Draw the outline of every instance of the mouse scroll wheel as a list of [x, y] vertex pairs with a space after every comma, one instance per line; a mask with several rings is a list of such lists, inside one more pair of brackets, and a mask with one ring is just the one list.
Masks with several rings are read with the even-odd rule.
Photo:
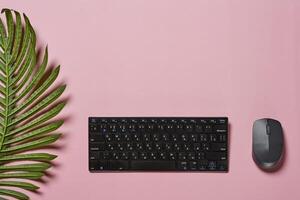
[[267, 135], [270, 135], [271, 133], [270, 126], [268, 124], [266, 127], [266, 131]]

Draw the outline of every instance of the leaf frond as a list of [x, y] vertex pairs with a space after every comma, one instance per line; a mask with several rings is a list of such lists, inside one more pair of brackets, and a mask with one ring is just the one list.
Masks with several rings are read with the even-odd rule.
[[36, 51], [36, 35], [33, 27], [29, 19], [26, 15], [10, 9], [5, 8], [1, 10], [2, 18], [0, 16], [0, 200], [13, 198], [22, 200], [29, 199], [27, 195], [20, 191], [20, 189], [34, 191], [39, 188], [35, 185], [25, 180], [36, 180], [40, 179], [52, 165], [52, 161], [57, 156], [44, 152], [35, 153], [30, 151], [38, 149], [44, 150], [59, 139], [61, 134], [53, 133], [63, 124], [63, 120], [56, 121], [52, 119], [59, 114], [64, 107], [66, 103], [58, 101], [65, 90], [66, 85], [58, 85], [54, 90], [53, 85], [59, 74], [60, 66], [56, 67], [49, 74], [47, 69], [48, 61], [48, 49], [46, 46], [41, 64], [38, 64], [39, 57]]

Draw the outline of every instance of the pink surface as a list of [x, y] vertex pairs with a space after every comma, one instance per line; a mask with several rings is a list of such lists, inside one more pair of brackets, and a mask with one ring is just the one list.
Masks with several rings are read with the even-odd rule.
[[[28, 15], [37, 31], [40, 47], [48, 43], [52, 64], [62, 64], [61, 80], [68, 84], [67, 95], [70, 101], [63, 114], [69, 118], [63, 129], [65, 136], [61, 143], [63, 148], [53, 151], [59, 155], [56, 166], [50, 170], [52, 175], [41, 187], [41, 194], [32, 194], [32, 199], [51, 200], [55, 199], [90, 200], [104, 199], [117, 200], [121, 199], [136, 200], [197, 199], [222, 200], [263, 200], [268, 199], [279, 200], [286, 198], [293, 200], [300, 199], [299, 181], [300, 177], [300, 88], [300, 2], [296, 0], [217, 0], [199, 0], [177, 1], [171, 0], [105, 0], [41, 1], [35, 0], [19, 1], [1, 0], [1, 7], [14, 8]], [[88, 173], [87, 122], [88, 116], [228, 116], [231, 124], [230, 161], [230, 172], [225, 174], [209, 173], [132, 173], [92, 174]], [[285, 164], [278, 173], [268, 174], [258, 170], [251, 157], [251, 132], [253, 120], [263, 117], [270, 117], [280, 120], [284, 128], [287, 147]]]

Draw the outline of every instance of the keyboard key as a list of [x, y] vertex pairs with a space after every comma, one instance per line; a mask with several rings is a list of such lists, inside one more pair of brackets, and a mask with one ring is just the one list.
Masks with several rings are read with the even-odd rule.
[[96, 126], [98, 125], [94, 123], [90, 123], [89, 126], [89, 130], [91, 133], [95, 133], [100, 131], [98, 126]]
[[90, 161], [89, 164], [89, 169], [90, 171], [99, 170], [103, 170], [108, 169], [107, 162], [105, 161]]
[[171, 134], [171, 139], [170, 140], [174, 142], [175, 142], [179, 141], [178, 136], [178, 134]]
[[134, 160], [138, 160], [139, 158], [138, 153], [136, 152], [131, 152], [130, 155], [130, 159]]
[[222, 124], [220, 125], [215, 125], [214, 127], [214, 131], [218, 133], [226, 133], [227, 131], [227, 125], [226, 124]]
[[190, 140], [193, 142], [197, 142], [198, 138], [198, 135], [196, 134], [191, 134], [190, 136]]
[[[107, 150], [113, 151], [116, 150], [116, 143], [107, 143]], [[104, 148], [103, 150], [105, 150]]]
[[124, 134], [123, 137], [125, 141], [131, 141], [131, 135], [129, 134]]
[[174, 125], [172, 124], [167, 124], [166, 127], [166, 131], [169, 132], [174, 132]]
[[204, 131], [205, 133], [209, 133], [213, 132], [212, 126], [208, 124], [204, 126]]
[[144, 146], [143, 143], [136, 143], [136, 149], [141, 151], [144, 150]]
[[205, 142], [209, 139], [207, 139], [207, 135], [205, 134], [200, 134], [199, 137], [199, 141], [201, 142]]
[[90, 159], [89, 166], [90, 171], [99, 170], [99, 166], [97, 165], [97, 161], [93, 160], [91, 161]]
[[112, 152], [111, 155], [111, 159], [119, 160], [120, 158], [120, 153], [118, 152]]
[[217, 122], [217, 120], [215, 119], [210, 119], [209, 122], [211, 124], [216, 124]]
[[119, 134], [114, 134], [114, 141], [121, 141], [121, 135]]
[[228, 169], [228, 166], [227, 161], [217, 161], [217, 166], [218, 170], [225, 171], [229, 170]]
[[154, 149], [157, 151], [161, 151], [162, 149], [162, 143], [160, 142], [156, 143], [154, 143]]
[[192, 161], [190, 162], [189, 163], [189, 168], [192, 170], [197, 170], [198, 166], [197, 167], [197, 162], [196, 161]]
[[184, 128], [185, 132], [192, 132], [193, 130], [193, 125], [189, 124], [185, 125]]
[[103, 159], [106, 160], [110, 159], [110, 153], [108, 151], [104, 151], [106, 152], [103, 152]]
[[105, 150], [105, 143], [91, 143], [90, 146], [90, 151], [101, 151]]
[[142, 160], [146, 160], [149, 159], [148, 154], [147, 152], [141, 152], [139, 155], [139, 156]]
[[211, 151], [226, 151], [227, 149], [227, 144], [225, 143], [212, 143], [211, 146]]
[[174, 152], [170, 152], [169, 155], [169, 159], [172, 160], [176, 160], [177, 158], [177, 154]]
[[196, 156], [194, 152], [189, 152], [187, 156], [189, 160], [195, 160], [196, 158]]
[[181, 133], [184, 131], [184, 125], [180, 123], [180, 124], [175, 125], [176, 132]]
[[198, 169], [202, 171], [207, 170], [208, 164], [209, 163], [205, 160], [201, 160], [203, 161], [199, 161], [198, 164]]
[[162, 160], [166, 160], [167, 158], [167, 153], [166, 152], [163, 152], [159, 153], [159, 158]]
[[175, 162], [173, 161], [131, 161], [131, 169], [134, 170], [153, 170], [168, 171], [172, 171], [176, 169]]
[[107, 166], [108, 164], [109, 169], [114, 170], [127, 170], [129, 168], [129, 164], [128, 161], [121, 160], [115, 161], [110, 161], [112, 160], [108, 161]]
[[219, 141], [222, 142], [226, 142], [227, 140], [227, 135], [225, 134], [220, 134], [219, 137]]
[[140, 137], [139, 134], [136, 133], [132, 135], [133, 142], [134, 141], [139, 142], [140, 141]]
[[103, 170], [108, 169], [108, 167], [107, 162], [103, 161], [99, 161], [101, 162], [98, 162], [98, 168], [99, 170]]
[[182, 149], [186, 151], [190, 151], [191, 149], [191, 147], [189, 143], [185, 143], [182, 145]]
[[186, 153], [182, 152], [179, 152], [178, 155], [178, 159], [181, 160], [186, 160], [187, 158], [187, 157]]
[[165, 143], [164, 147], [165, 145], [164, 149], [167, 151], [168, 151], [172, 150], [172, 146], [171, 143]]
[[216, 162], [215, 161], [212, 161], [208, 162], [208, 169], [211, 170], [215, 170], [216, 168]]
[[188, 136], [189, 138], [188, 134], [182, 134], [181, 137], [181, 141], [183, 142], [187, 142], [188, 140]]
[[178, 169], [181, 170], [188, 170], [188, 162], [186, 161], [180, 161], [176, 164], [178, 165]]
[[127, 151], [132, 151], [136, 148], [135, 147], [132, 143], [127, 143], [126, 146], [125, 146]]
[[200, 125], [196, 125], [195, 127], [195, 131], [198, 133], [202, 133], [203, 131], [203, 127]]
[[175, 151], [180, 151], [181, 149], [181, 144], [179, 143], [174, 143], [173, 148]]
[[197, 152], [196, 155], [196, 159], [199, 160], [204, 160], [205, 156], [205, 153], [203, 152]]
[[148, 142], [150, 141], [151, 137], [149, 133], [145, 133], [144, 135], [143, 133], [142, 139], [143, 137], [143, 141]]
[[160, 140], [160, 134], [159, 133], [155, 133], [153, 134], [152, 135], [152, 140], [156, 142]]
[[213, 152], [207, 152], [206, 155], [206, 159], [211, 160], [218, 160], [216, 161], [221, 160], [225, 160], [227, 159], [226, 154], [227, 153]]
[[165, 125], [163, 124], [158, 124], [157, 126], [157, 130], [163, 132], [165, 131]]
[[194, 151], [201, 151], [202, 149], [202, 144], [198, 143], [194, 143]]
[[209, 143], [202, 143], [202, 149], [205, 151], [210, 151], [210, 147]]
[[121, 156], [120, 156], [122, 160], [128, 160], [129, 159], [129, 155], [128, 152], [121, 152]]
[[149, 153], [149, 156], [151, 160], [157, 160], [158, 158], [158, 154], [156, 152], [153, 152]]
[[97, 134], [91, 133], [89, 136], [89, 140], [91, 143], [94, 142], [103, 142], [104, 140], [104, 138], [102, 134], [98, 134], [97, 132]]
[[152, 151], [153, 147], [152, 149], [152, 143], [145, 143], [145, 150]]
[[210, 142], [216, 142], [217, 140], [217, 135], [215, 134], [210, 134], [209, 137]]
[[100, 158], [100, 152], [95, 151], [97, 152], [90, 152], [89, 155], [89, 159], [92, 160], [99, 160]]
[[161, 135], [162, 137], [162, 141], [168, 141], [169, 139], [169, 135], [165, 133]]

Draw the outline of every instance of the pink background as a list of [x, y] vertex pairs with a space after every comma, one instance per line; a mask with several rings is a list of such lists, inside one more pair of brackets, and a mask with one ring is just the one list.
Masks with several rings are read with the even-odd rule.
[[[293, 200], [300, 199], [299, 183], [300, 179], [300, 76], [300, 1], [294, 0], [154, 0], [76, 0], [68, 1], [54, 0], [50, 1], [30, 0], [23, 1], [1, 0], [1, 7], [8, 7], [27, 13], [37, 31], [40, 47], [49, 46], [51, 64], [62, 64], [62, 69], [59, 81], [68, 83], [67, 96], [69, 103], [63, 114], [68, 120], [62, 130], [66, 136], [60, 141], [61, 149], [51, 151], [59, 155], [55, 167], [50, 170], [52, 176], [46, 178], [46, 183], [41, 185], [40, 194], [31, 194], [32, 199], [52, 200], [56, 199], [89, 200], [108, 199], [145, 200], [188, 199], [229, 200], [248, 199], [263, 200], [268, 199], [279, 200], [286, 198]], [[230, 161], [230, 172], [225, 174], [211, 173], [130, 173], [92, 174], [88, 172], [87, 123], [88, 116], [228, 116], [231, 124]], [[252, 161], [251, 152], [251, 134], [253, 120], [264, 117], [270, 117], [280, 120], [284, 128], [287, 147], [285, 164], [280, 171], [270, 174], [260, 171]]]

